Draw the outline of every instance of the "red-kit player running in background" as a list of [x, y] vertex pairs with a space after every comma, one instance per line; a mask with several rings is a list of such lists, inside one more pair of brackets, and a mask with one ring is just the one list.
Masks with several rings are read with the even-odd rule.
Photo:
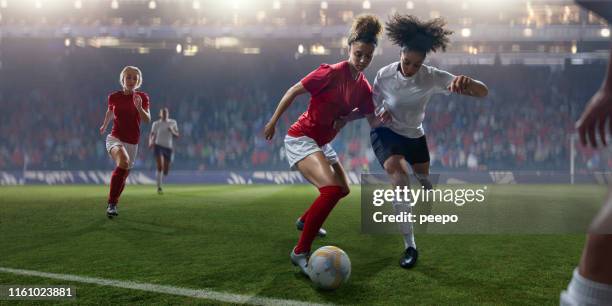
[[111, 133], [106, 138], [106, 150], [115, 162], [116, 167], [112, 173], [110, 184], [110, 189], [106, 214], [110, 218], [118, 215], [117, 206], [120, 196], [124, 188], [130, 170], [133, 166], [137, 155], [138, 144], [140, 136], [140, 124], [142, 119], [148, 123], [151, 119], [149, 111], [149, 98], [145, 92], [136, 91], [142, 83], [142, 73], [137, 67], [131, 66], [127, 66], [120, 72], [120, 83], [122, 86], [122, 91], [117, 91], [109, 95], [108, 100], [108, 108], [102, 125], [100, 128], [100, 134], [103, 135], [112, 117], [113, 120], [113, 127]]
[[274, 136], [276, 123], [297, 96], [308, 92], [311, 96], [308, 108], [290, 128], [284, 140], [287, 157], [291, 168], [300, 171], [303, 176], [319, 190], [319, 194], [308, 210], [297, 220], [297, 226], [302, 232], [297, 245], [291, 252], [291, 261], [305, 273], [312, 242], [317, 234], [324, 235], [321, 226], [337, 202], [349, 193], [348, 181], [343, 167], [338, 161], [337, 154], [329, 144], [344, 125], [349, 121], [366, 116], [372, 121], [374, 110], [371, 87], [362, 72], [370, 64], [382, 27], [377, 17], [370, 15], [358, 16], [353, 24], [348, 41], [349, 60], [330, 65], [324, 64], [294, 85], [285, 93], [272, 117], [264, 129], [264, 135], [269, 141]]

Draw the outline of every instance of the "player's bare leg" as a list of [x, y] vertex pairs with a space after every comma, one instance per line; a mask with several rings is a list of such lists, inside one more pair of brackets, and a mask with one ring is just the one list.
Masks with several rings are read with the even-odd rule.
[[320, 193], [307, 212], [304, 224], [304, 228], [301, 234], [297, 246], [291, 251], [291, 259], [293, 264], [299, 266], [302, 272], [307, 274], [306, 269], [311, 245], [321, 226], [333, 208], [340, 199], [348, 194], [348, 186], [342, 166], [338, 164], [331, 166], [323, 153], [319, 151], [311, 154], [297, 163], [297, 168], [308, 181], [318, 188]]
[[164, 159], [162, 155], [156, 155], [156, 161], [157, 169], [156, 176], [157, 186], [157, 190], [158, 194], [162, 194], [163, 193], [162, 188], [162, 183], [164, 167]]

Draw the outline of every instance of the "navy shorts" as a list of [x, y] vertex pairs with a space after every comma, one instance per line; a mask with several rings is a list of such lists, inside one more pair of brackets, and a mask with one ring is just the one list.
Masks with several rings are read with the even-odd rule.
[[384, 167], [384, 162], [392, 155], [402, 155], [410, 165], [421, 163], [430, 162], [430, 156], [425, 135], [418, 138], [409, 138], [398, 134], [386, 127], [379, 127], [371, 130], [370, 134], [372, 147], [380, 164]]
[[167, 160], [172, 161], [173, 157], [173, 150], [169, 148], [164, 147], [159, 145], [154, 145], [154, 152], [155, 156], [161, 156], [165, 158]]

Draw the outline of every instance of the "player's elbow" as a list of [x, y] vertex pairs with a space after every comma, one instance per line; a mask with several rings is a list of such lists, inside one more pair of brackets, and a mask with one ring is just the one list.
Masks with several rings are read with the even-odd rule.
[[478, 87], [478, 90], [474, 91], [476, 92], [476, 95], [475, 96], [479, 98], [483, 98], [487, 96], [488, 96], [489, 91], [487, 86], [483, 83], [480, 83]]

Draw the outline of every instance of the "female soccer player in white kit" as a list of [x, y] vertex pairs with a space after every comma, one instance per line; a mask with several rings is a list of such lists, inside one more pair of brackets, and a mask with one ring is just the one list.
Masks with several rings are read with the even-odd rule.
[[162, 178], [168, 175], [170, 165], [173, 160], [173, 138], [180, 136], [176, 120], [169, 118], [169, 111], [167, 107], [165, 107], [160, 110], [160, 119], [154, 122], [153, 122], [149, 138], [149, 147], [153, 148], [156, 159], [157, 171], [156, 175], [157, 185], [157, 190], [158, 194], [162, 194]]
[[[424, 188], [431, 189], [432, 185], [429, 179], [429, 165], [430, 157], [424, 130], [422, 124], [425, 114], [425, 109], [432, 95], [440, 93], [448, 94], [452, 92], [469, 96], [482, 97], [488, 95], [488, 89], [483, 83], [463, 75], [456, 76], [445, 71], [423, 64], [428, 53], [440, 49], [445, 50], [452, 32], [444, 28], [445, 22], [440, 18], [427, 21], [422, 21], [413, 16], [396, 14], [386, 23], [386, 32], [392, 42], [401, 47], [400, 60], [382, 68], [378, 72], [374, 81], [373, 96], [378, 116], [383, 118], [384, 125], [371, 130], [371, 140], [373, 149], [379, 161], [389, 176], [394, 186], [408, 186], [409, 165]], [[411, 223], [403, 223], [400, 227], [404, 236], [405, 250], [399, 264], [404, 268], [411, 268], [416, 262], [418, 256]], [[392, 204], [398, 213], [410, 210], [410, 205], [397, 202]]]

